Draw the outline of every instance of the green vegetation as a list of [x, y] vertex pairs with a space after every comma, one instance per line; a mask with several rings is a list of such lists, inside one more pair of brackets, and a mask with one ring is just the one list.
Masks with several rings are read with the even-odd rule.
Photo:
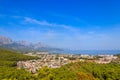
[[61, 67], [61, 68], [52, 69], [45, 67], [44, 67], [38, 71], [38, 73], [37, 77], [43, 80], [120, 80], [120, 64], [111, 63], [109, 64], [100, 64], [90, 63], [84, 62], [86, 63], [80, 62], [76, 63], [71, 63]]
[[0, 49], [0, 66], [7, 66], [12, 67], [16, 66], [16, 62], [18, 61], [22, 61], [34, 59], [38, 59], [38, 57], [33, 57], [24, 55], [20, 53], [17, 53], [13, 51], [2, 49]]
[[117, 63], [103, 64], [90, 63], [86, 62], [71, 63], [61, 67], [62, 68], [56, 68], [54, 69], [46, 67], [41, 68], [36, 74], [33, 74], [23, 69], [17, 69], [16, 66], [16, 62], [20, 60], [24, 60], [37, 59], [37, 57], [26, 56], [22, 54], [17, 53], [12, 51], [1, 49], [0, 50], [0, 80], [120, 80], [120, 64]]
[[32, 74], [28, 72], [23, 69], [17, 69], [16, 67], [17, 61], [21, 61], [34, 59], [38, 59], [38, 57], [34, 57], [28, 56], [18, 53], [17, 53], [13, 51], [2, 49], [0, 47], [0, 80], [28, 80], [33, 79], [34, 80], [32, 76], [34, 76]]

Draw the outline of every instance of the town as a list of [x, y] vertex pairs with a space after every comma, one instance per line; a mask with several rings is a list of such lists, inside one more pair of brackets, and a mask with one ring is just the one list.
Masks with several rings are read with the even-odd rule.
[[41, 68], [45, 66], [47, 66], [49, 68], [59, 68], [64, 65], [69, 63], [73, 63], [81, 61], [82, 62], [94, 62], [100, 64], [106, 64], [112, 62], [110, 61], [114, 61], [119, 57], [112, 55], [87, 55], [83, 54], [85, 55], [82, 55], [78, 54], [80, 55], [66, 54], [53, 54], [46, 52], [31, 52], [24, 54], [26, 55], [33, 56], [37, 56], [40, 58], [36, 60], [22, 61], [17, 62], [17, 67], [20, 68], [18, 69], [23, 68], [31, 72], [31, 73], [35, 73]]

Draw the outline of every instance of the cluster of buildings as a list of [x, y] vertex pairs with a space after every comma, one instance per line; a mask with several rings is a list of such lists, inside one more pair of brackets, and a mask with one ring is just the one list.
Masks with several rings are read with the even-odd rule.
[[66, 58], [65, 57], [54, 54], [49, 54], [46, 52], [40, 52], [36, 54], [32, 54], [30, 53], [25, 55], [35, 56], [39, 56], [41, 58], [37, 60], [22, 61], [17, 62], [17, 67], [19, 68], [23, 68], [33, 73], [36, 73], [36, 71], [45, 66], [49, 67], [50, 68], [58, 68], [62, 66], [63, 65], [70, 63], [70, 61]]
[[72, 62], [76, 62], [80, 61], [85, 62], [85, 61], [98, 63], [103, 64], [109, 63], [113, 60], [117, 59], [117, 56], [111, 55], [99, 55], [95, 56], [89, 55], [79, 55], [63, 54], [50, 54], [47, 52], [38, 52], [34, 53], [33, 52], [25, 54], [31, 56], [37, 56], [41, 58], [37, 60], [21, 61], [20, 60], [17, 64], [18, 69], [19, 68], [23, 68], [33, 73], [36, 73], [36, 71], [45, 66], [49, 67], [50, 68], [58, 68], [64, 65]]
[[113, 61], [117, 59], [117, 56], [111, 55], [98, 55], [98, 59], [94, 61], [97, 63], [104, 64], [111, 63], [109, 62]]

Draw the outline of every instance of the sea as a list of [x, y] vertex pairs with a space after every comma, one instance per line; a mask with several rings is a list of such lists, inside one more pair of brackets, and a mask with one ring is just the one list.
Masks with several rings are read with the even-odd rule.
[[120, 50], [61, 50], [63, 51], [51, 52], [54, 53], [67, 54], [77, 54], [75, 55], [80, 54], [94, 55], [111, 55], [120, 54]]

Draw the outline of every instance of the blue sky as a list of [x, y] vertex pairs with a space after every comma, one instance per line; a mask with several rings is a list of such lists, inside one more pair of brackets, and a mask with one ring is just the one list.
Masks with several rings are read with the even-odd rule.
[[0, 0], [0, 35], [7, 36], [15, 40], [25, 40], [27, 41], [36, 43], [37, 42], [41, 42], [48, 45], [61, 48], [79, 49], [82, 50], [95, 49], [99, 50], [104, 49], [120, 49], [120, 1], [118, 0], [18, 0]]

